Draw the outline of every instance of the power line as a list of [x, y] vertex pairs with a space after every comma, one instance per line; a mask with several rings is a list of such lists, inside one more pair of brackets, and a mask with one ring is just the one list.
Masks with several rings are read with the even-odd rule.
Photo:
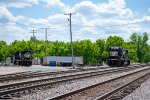
[[1, 19], [14, 23], [19, 25], [27, 27], [34, 28], [34, 26], [31, 26], [23, 24], [22, 23], [13, 21], [5, 18], [1, 17]]
[[45, 30], [45, 32], [46, 44], [46, 65], [48, 61], [47, 62], [48, 50], [47, 51], [48, 47], [47, 34], [47, 30], [52, 28], [40, 28]]
[[68, 13], [63, 15], [69, 15], [69, 19], [68, 20], [70, 23], [70, 32], [71, 44], [72, 57], [72, 64], [74, 70], [74, 59], [73, 48], [72, 35], [72, 28], [71, 19], [72, 15], [75, 15], [75, 13]]
[[34, 41], [34, 56], [35, 58], [35, 53], [38, 58], [37, 50], [37, 46], [35, 34], [36, 32], [33, 28], [33, 31], [32, 29], [30, 33], [33, 33], [33, 38], [32, 38]]
[[[144, 20], [142, 21], [132, 22], [124, 24], [108, 25], [101, 25], [103, 26], [95, 25], [86, 25], [76, 24], [72, 24], [76, 26], [87, 27], [96, 27], [94, 28], [99, 27], [112, 27], [119, 26], [128, 25], [140, 23], [148, 21], [150, 21], [150, 20]], [[19, 22], [17, 22], [7, 19], [3, 17], [0, 18], [6, 20], [7, 20], [7, 21], [18, 24], [19, 25], [28, 27], [33, 28], [35, 28], [35, 26], [26, 25]], [[63, 26], [68, 26], [64, 24], [65, 25], [60, 25]], [[70, 13], [66, 14], [64, 15], [70, 15], [68, 14]], [[57, 25], [61, 26], [58, 24], [57, 24]], [[13, 26], [12, 24], [11, 26]], [[72, 12], [72, 14], [73, 14], [73, 13]], [[15, 26], [15, 25], [14, 24], [14, 26]], [[38, 29], [38, 28], [37, 27], [37, 29]]]
[[[0, 19], [1, 19], [14, 23], [16, 23], [14, 25], [10, 24], [2, 23], [0, 23], [0, 26], [9, 25], [12, 26], [16, 26], [16, 24], [23, 26], [31, 28], [36, 28], [37, 30], [41, 29], [38, 25], [37, 27], [23, 24], [20, 22], [16, 22], [12, 20], [5, 18], [1, 17]], [[59, 28], [63, 27], [67, 27], [69, 25], [65, 24], [54, 24], [55, 27], [61, 27]], [[3, 20], [0, 20], [1, 21]], [[42, 22], [42, 24], [43, 24], [43, 23]], [[4, 25], [2, 25], [2, 24], [3, 24]]]
[[142, 21], [132, 22], [123, 24], [119, 24], [111, 25], [104, 25], [100, 26], [96, 25], [86, 25], [76, 24], [72, 24], [76, 26], [87, 27], [113, 27], [118, 26], [129, 25], [136, 24], [144, 22], [148, 22], [149, 21], [150, 23], [150, 20], [144, 20]]

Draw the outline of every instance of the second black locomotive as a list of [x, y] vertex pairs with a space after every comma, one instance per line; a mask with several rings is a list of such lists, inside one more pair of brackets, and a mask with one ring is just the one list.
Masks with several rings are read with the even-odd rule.
[[130, 60], [128, 56], [128, 50], [117, 46], [112, 46], [114, 47], [110, 47], [108, 52], [109, 54], [108, 60], [107, 64], [110, 66], [117, 66], [115, 67], [119, 66], [122, 67], [120, 66], [125, 66], [130, 65]]
[[26, 50], [22, 51], [18, 51], [14, 52], [14, 58], [13, 56], [14, 61], [12, 62], [16, 65], [27, 66], [31, 66], [32, 65], [32, 61], [31, 52], [32, 51]]

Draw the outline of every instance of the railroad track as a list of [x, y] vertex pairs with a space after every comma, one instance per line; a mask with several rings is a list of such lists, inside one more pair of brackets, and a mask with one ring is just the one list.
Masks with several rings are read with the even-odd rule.
[[[33, 72], [29, 71], [16, 73], [3, 75], [0, 75], [0, 81], [1, 83], [5, 82], [12, 81], [27, 79], [33, 78], [42, 77], [53, 75], [63, 74], [68, 73], [73, 73], [87, 71], [95, 70], [102, 69], [108, 69], [113, 67], [102, 67], [100, 68], [94, 68], [84, 69], [70, 70], [66, 71], [52, 72], [40, 72], [42, 71]], [[137, 65], [133, 66], [136, 68], [137, 68], [142, 66]]]
[[0, 86], [0, 98], [11, 98], [19, 95], [24, 91], [31, 91], [37, 88], [37, 89], [42, 87], [51, 86], [63, 83], [64, 82], [66, 82], [79, 79], [84, 78], [96, 76], [101, 75], [118, 72], [118, 73], [121, 72], [132, 70], [135, 68], [127, 67], [122, 68], [114, 69], [102, 71], [95, 71], [86, 73], [74, 74], [66, 76], [62, 76], [58, 77], [50, 78], [43, 79], [31, 81], [23, 82], [12, 84], [11, 84]]
[[107, 93], [101, 96], [96, 98], [95, 100], [116, 100], [124, 98], [125, 96], [129, 94], [134, 90], [137, 88], [144, 82], [148, 79], [149, 79], [150, 75], [150, 73], [148, 73], [140, 77], [135, 79], [135, 80], [128, 82], [125, 84]]
[[[119, 94], [117, 94], [117, 92], [122, 90], [123, 91], [124, 89], [123, 95], [126, 95], [127, 93], [127, 92], [129, 93], [131, 89], [128, 91], [125, 90], [127, 90], [126, 87], [131, 87], [133, 90], [134, 89], [141, 83], [144, 81], [149, 78], [150, 74], [150, 68], [146, 68], [148, 69], [145, 69], [135, 72], [122, 76], [105, 81], [94, 85], [77, 90], [61, 95], [53, 98], [50, 98], [50, 100], [81, 100], [102, 100], [106, 99], [111, 100], [120, 100], [123, 96]], [[134, 88], [131, 86], [133, 86], [132, 83], [136, 83], [136, 87], [135, 85]], [[141, 81], [142, 79], [143, 81]]]
[[83, 69], [69, 70], [65, 71], [51, 72], [40, 72], [42, 71], [33, 72], [29, 71], [16, 73], [3, 75], [0, 75], [0, 82], [2, 83], [8, 81], [15, 81], [20, 79], [23, 80], [21, 79], [26, 79], [40, 77], [48, 76], [53, 75], [63, 74], [68, 73], [72, 73], [79, 72], [88, 71], [102, 69], [107, 69], [112, 67], [103, 67], [101, 68], [95, 68]]

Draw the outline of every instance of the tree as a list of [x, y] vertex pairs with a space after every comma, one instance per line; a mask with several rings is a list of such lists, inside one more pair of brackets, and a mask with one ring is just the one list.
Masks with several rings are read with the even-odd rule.
[[8, 50], [7, 43], [4, 41], [0, 41], [0, 48], [1, 46], [0, 51], [0, 61], [5, 61], [6, 58], [8, 54], [7, 50], [8, 52], [7, 48]]
[[105, 57], [103, 55], [105, 54], [103, 54], [105, 46], [105, 40], [101, 39], [97, 39], [99, 40], [96, 40], [96, 44], [98, 45], [99, 49], [99, 63], [102, 63], [104, 61]]
[[125, 42], [123, 46], [124, 48], [128, 49], [129, 56], [130, 60], [130, 62], [138, 62], [137, 53], [137, 49], [135, 44], [130, 42]]
[[123, 38], [116, 36], [109, 36], [107, 40], [106, 41], [105, 50], [108, 50], [109, 47], [114, 46], [118, 46], [123, 47], [124, 42]]
[[[147, 41], [148, 41], [148, 34], [145, 32], [145, 33], [144, 32], [142, 36], [137, 34], [137, 33], [133, 33], [130, 38], [132, 43], [136, 45], [136, 48], [137, 48], [137, 56], [140, 64], [142, 62], [142, 60], [144, 57], [146, 53], [145, 52], [146, 52], [146, 48], [148, 44], [147, 44]], [[145, 51], [145, 52], [144, 51]]]
[[[119, 46], [128, 49], [129, 55], [131, 62], [150, 62], [150, 45], [147, 43], [148, 39], [148, 35], [146, 32], [142, 34], [144, 35], [138, 35], [137, 33], [133, 33], [130, 37], [131, 41], [129, 42], [124, 42], [123, 38], [122, 38], [118, 36], [109, 36], [106, 41], [102, 39], [98, 39], [95, 43], [90, 40], [75, 41], [73, 44], [74, 44], [74, 56], [83, 56], [84, 60], [84, 63], [87, 64], [102, 63], [104, 60], [106, 63], [108, 56], [108, 48], [112, 46]], [[12, 57], [14, 52], [17, 51], [21, 51], [26, 49], [31, 51], [32, 53], [32, 55], [33, 59], [36, 55], [34, 53], [34, 41], [32, 38], [28, 41], [23, 40], [19, 41], [15, 40], [15, 41], [8, 45], [5, 41], [0, 41], [0, 61], [5, 61], [6, 59], [6, 57]], [[65, 42], [58, 41], [52, 42], [53, 41], [48, 41], [48, 55], [53, 56], [71, 56], [71, 47], [70, 42], [65, 43]], [[45, 40], [36, 40], [38, 57], [41, 59], [46, 55], [46, 47]]]

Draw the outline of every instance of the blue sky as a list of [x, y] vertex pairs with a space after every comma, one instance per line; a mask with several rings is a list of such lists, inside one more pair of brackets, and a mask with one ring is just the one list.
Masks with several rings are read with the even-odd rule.
[[[49, 8], [44, 6], [46, 4], [42, 3], [40, 4], [39, 4], [29, 7], [21, 8], [17, 9], [19, 8], [8, 8], [15, 16], [18, 15], [23, 15], [28, 17], [39, 18], [44, 18], [50, 15], [61, 12], [57, 7], [53, 8]], [[150, 15], [150, 13], [148, 12], [147, 12], [150, 7], [150, 0], [138, 0], [140, 1], [134, 0], [125, 0], [126, 2], [126, 6], [133, 10], [133, 11], [137, 12], [142, 15]], [[83, 1], [84, 0], [61, 0], [64, 4], [69, 5], [71, 7], [75, 6], [74, 5], [79, 3]], [[105, 3], [109, 1], [107, 0], [92, 0], [92, 2], [96, 4], [97, 3]], [[36, 16], [37, 15], [39, 16]]]
[[47, 27], [52, 28], [48, 32], [49, 37], [48, 38], [49, 40], [54, 41], [58, 40], [59, 41], [63, 41], [67, 42], [70, 41], [69, 30], [69, 23], [67, 20], [68, 16], [65, 16], [64, 13], [74, 12], [77, 14], [72, 16], [72, 24], [73, 40], [80, 40], [89, 39], [93, 41], [100, 39], [106, 39], [110, 36], [116, 35], [121, 37], [128, 41], [130, 36], [134, 31], [140, 34], [147, 32], [150, 36], [150, 0], [1, 0], [0, 3], [0, 40], [5, 40], [8, 44], [15, 40], [29, 40], [32, 35], [30, 32], [33, 28], [37, 31], [36, 38], [43, 40], [45, 39], [44, 31], [40, 29], [43, 27]]

